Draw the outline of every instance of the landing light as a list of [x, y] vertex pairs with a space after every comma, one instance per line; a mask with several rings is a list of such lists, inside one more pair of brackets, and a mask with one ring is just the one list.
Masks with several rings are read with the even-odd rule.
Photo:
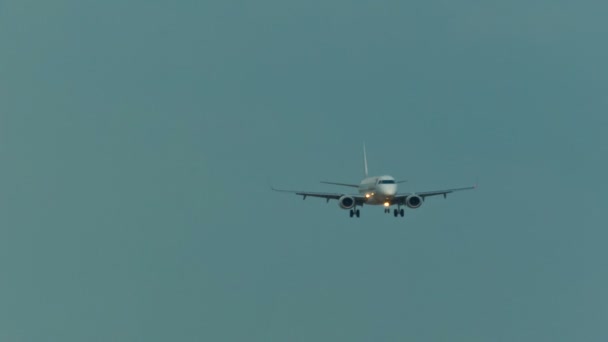
[[385, 202], [384, 205], [385, 207], [389, 207], [390, 205], [390, 203], [389, 202]]
[[366, 198], [370, 198], [370, 194], [366, 194], [365, 196]]

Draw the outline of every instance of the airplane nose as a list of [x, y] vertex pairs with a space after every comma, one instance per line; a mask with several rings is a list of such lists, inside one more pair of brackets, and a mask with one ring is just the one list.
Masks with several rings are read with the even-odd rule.
[[396, 186], [394, 185], [390, 185], [384, 184], [381, 189], [381, 191], [384, 195], [389, 196], [394, 196], [396, 193]]

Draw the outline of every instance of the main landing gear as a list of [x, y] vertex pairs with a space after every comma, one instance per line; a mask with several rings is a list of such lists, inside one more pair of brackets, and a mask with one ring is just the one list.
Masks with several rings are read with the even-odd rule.
[[[404, 217], [405, 211], [404, 213], [404, 209], [400, 208], [400, 205], [398, 208], [393, 210], [394, 217], [398, 217], [399, 216]], [[384, 213], [390, 213], [390, 208], [385, 208], [384, 211]]]
[[360, 210], [358, 209], [351, 209], [350, 212], [350, 216], [351, 218], [356, 215], [357, 218], [360, 217]]

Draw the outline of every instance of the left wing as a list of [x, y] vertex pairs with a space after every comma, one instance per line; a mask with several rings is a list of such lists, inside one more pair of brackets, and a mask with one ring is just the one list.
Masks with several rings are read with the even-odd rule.
[[275, 191], [282, 192], [293, 193], [297, 195], [303, 196], [303, 199], [306, 199], [307, 196], [314, 197], [323, 198], [327, 200], [328, 203], [331, 198], [337, 200], [341, 197], [346, 195], [354, 198], [357, 205], [363, 205], [364, 201], [365, 201], [365, 197], [361, 195], [350, 195], [339, 193], [333, 193], [311, 192], [298, 191], [278, 189], [271, 187], [271, 189]]
[[424, 199], [427, 197], [442, 195], [446, 198], [448, 194], [453, 192], [467, 190], [471, 190], [477, 188], [477, 185], [473, 186], [459, 188], [456, 188], [444, 190], [430, 191], [411, 193], [403, 193], [395, 195], [393, 199], [393, 203], [397, 204], [404, 204], [407, 197], [411, 195], [418, 195]]

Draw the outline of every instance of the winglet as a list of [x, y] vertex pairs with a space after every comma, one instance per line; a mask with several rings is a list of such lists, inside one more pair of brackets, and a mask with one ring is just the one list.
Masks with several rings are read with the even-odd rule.
[[275, 188], [272, 184], [269, 184], [269, 185], [271, 189], [272, 190], [278, 192], [292, 192], [291, 190], [287, 190]]

